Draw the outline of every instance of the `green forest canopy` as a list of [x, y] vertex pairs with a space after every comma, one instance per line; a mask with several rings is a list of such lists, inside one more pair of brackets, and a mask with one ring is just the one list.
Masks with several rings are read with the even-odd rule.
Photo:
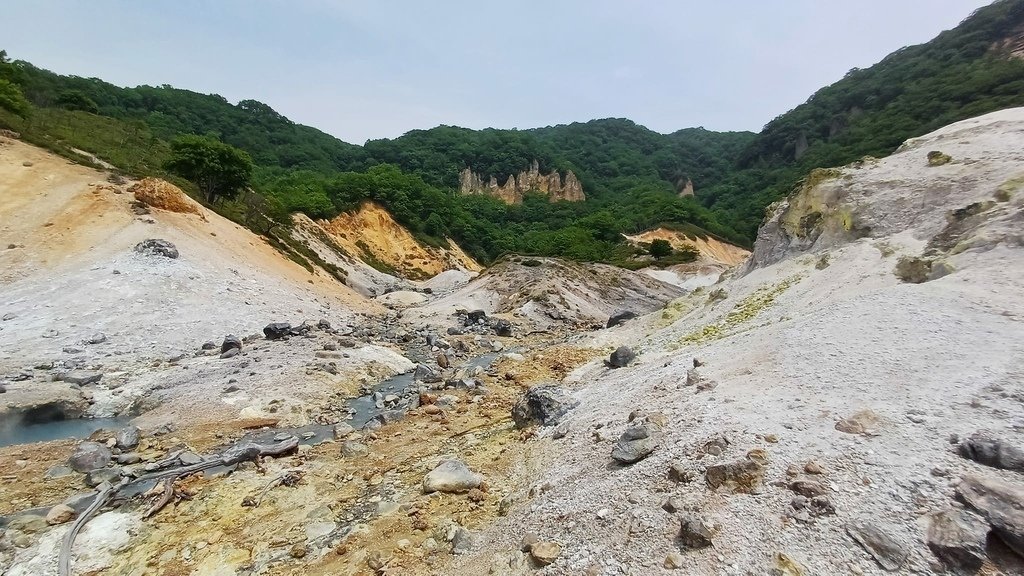
[[[0, 86], [11, 102], [22, 94], [33, 107], [19, 115], [0, 107], [0, 125], [21, 131], [27, 140], [65, 152], [72, 146], [92, 152], [134, 174], [160, 174], [170, 154], [169, 142], [182, 135], [206, 135], [248, 152], [256, 166], [251, 186], [284, 213], [298, 210], [325, 219], [370, 199], [381, 203], [422, 240], [436, 244], [450, 235], [474, 257], [487, 262], [506, 252], [558, 255], [584, 260], [621, 261], [632, 253], [622, 243], [620, 234], [664, 224], [701, 234], [711, 233], [740, 244], [750, 244], [767, 204], [786, 196], [810, 169], [845, 164], [867, 155], [884, 156], [905, 140], [957, 120], [1003, 108], [1024, 105], [1024, 62], [1001, 52], [999, 47], [1024, 27], [1024, 0], [1001, 0], [974, 13], [960, 25], [925, 44], [901, 49], [870, 68], [852, 70], [841, 80], [818, 91], [803, 104], [771, 121], [759, 134], [688, 129], [661, 135], [625, 119], [607, 119], [527, 130], [473, 130], [451, 126], [412, 131], [398, 138], [367, 141], [363, 146], [350, 145], [316, 129], [294, 123], [259, 101], [245, 100], [233, 105], [224, 98], [163, 86], [118, 87], [98, 79], [58, 75], [23, 62], [0, 59]], [[459, 196], [455, 190], [459, 171], [466, 167], [501, 181], [537, 160], [544, 171], [574, 171], [589, 197], [585, 203], [548, 203], [544, 197], [529, 195], [521, 206], [508, 206], [485, 196]], [[688, 179], [696, 185], [697, 199], [676, 195]], [[222, 205], [225, 212], [240, 219], [245, 209]]]

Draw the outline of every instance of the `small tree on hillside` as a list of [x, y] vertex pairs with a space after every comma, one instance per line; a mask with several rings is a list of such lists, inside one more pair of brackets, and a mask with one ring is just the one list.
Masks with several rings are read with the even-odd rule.
[[98, 114], [99, 110], [98, 105], [91, 98], [81, 91], [77, 90], [67, 90], [60, 93], [56, 101], [57, 106], [66, 110], [73, 110], [82, 111], [93, 114]]
[[652, 241], [649, 251], [650, 255], [656, 259], [660, 259], [669, 256], [673, 253], [673, 249], [669, 241], [662, 239], [656, 239]]
[[17, 85], [7, 80], [0, 79], [0, 108], [11, 112], [23, 118], [27, 117], [30, 111], [30, 106]]
[[253, 168], [253, 163], [248, 153], [208, 136], [186, 135], [177, 138], [171, 142], [171, 157], [165, 164], [165, 168], [195, 183], [211, 205], [221, 198], [234, 199], [248, 184]]

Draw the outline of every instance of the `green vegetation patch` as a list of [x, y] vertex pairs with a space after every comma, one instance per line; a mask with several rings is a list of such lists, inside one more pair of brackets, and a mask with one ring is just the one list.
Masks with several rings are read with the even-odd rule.
[[794, 275], [776, 284], [759, 288], [740, 302], [721, 320], [715, 323], [707, 325], [681, 338], [678, 345], [699, 344], [721, 338], [729, 334], [738, 327], [750, 321], [763, 311], [773, 305], [776, 299], [783, 293], [802, 279], [801, 275]]

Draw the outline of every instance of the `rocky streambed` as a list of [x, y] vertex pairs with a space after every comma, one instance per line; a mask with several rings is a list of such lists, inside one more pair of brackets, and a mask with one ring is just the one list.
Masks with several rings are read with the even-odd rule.
[[[12, 427], [9, 446], [0, 449], [0, 463], [12, 471], [1, 484], [10, 498], [0, 508], [0, 563], [11, 575], [56, 573], [61, 541], [107, 487], [115, 488], [77, 537], [70, 558], [76, 574], [100, 566], [120, 574], [155, 565], [157, 573], [206, 572], [216, 563], [247, 574], [275, 574], [289, 566], [303, 566], [307, 573], [354, 573], [439, 564], [471, 545], [474, 533], [507, 508], [519, 486], [527, 446], [509, 416], [529, 379], [512, 368], [529, 363], [514, 347], [527, 351], [534, 344], [513, 337], [508, 322], [497, 323], [499, 337], [488, 318], [466, 316], [463, 327], [441, 337], [426, 330], [385, 329], [381, 325], [332, 327], [326, 322], [285, 328], [272, 325], [263, 338], [225, 338], [220, 346], [205, 344], [194, 355], [173, 360], [177, 370], [199, 370], [228, 381], [217, 398], [222, 404], [246, 392], [239, 366], [280, 369], [289, 358], [313, 358], [297, 364], [306, 377], [355, 381], [315, 401], [265, 397], [262, 409], [225, 421], [175, 419], [159, 423], [160, 403], [135, 419], [139, 429], [122, 419], [70, 420]], [[360, 376], [345, 369], [345, 363], [367, 346], [384, 346], [421, 361], [401, 373], [373, 380], [373, 370]], [[279, 446], [294, 443], [286, 452], [224, 460], [245, 446]], [[47, 434], [65, 439], [14, 445], [20, 440], [34, 440], [32, 426], [46, 426]], [[555, 356], [541, 360], [562, 370], [573, 364]], [[233, 371], [217, 371], [220, 363], [237, 366]], [[149, 398], [160, 397], [164, 390], [156, 388]]]

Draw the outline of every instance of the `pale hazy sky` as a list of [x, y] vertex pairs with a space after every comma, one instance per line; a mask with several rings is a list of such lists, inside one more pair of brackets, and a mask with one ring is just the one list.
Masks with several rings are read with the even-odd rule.
[[286, 116], [355, 143], [443, 124], [472, 127], [526, 128], [608, 117], [626, 117], [662, 133], [696, 125], [717, 130], [759, 130], [767, 121], [801, 103], [817, 89], [842, 77], [851, 67], [867, 67], [901, 46], [924, 42], [956, 24], [987, 0], [773, 0], [691, 1], [531, 0], [498, 2], [482, 0], [290, 0], [2, 0], [0, 47], [12, 56], [60, 73], [100, 78], [119, 85], [164, 84], [221, 95], [234, 102], [248, 98], [265, 102]]

